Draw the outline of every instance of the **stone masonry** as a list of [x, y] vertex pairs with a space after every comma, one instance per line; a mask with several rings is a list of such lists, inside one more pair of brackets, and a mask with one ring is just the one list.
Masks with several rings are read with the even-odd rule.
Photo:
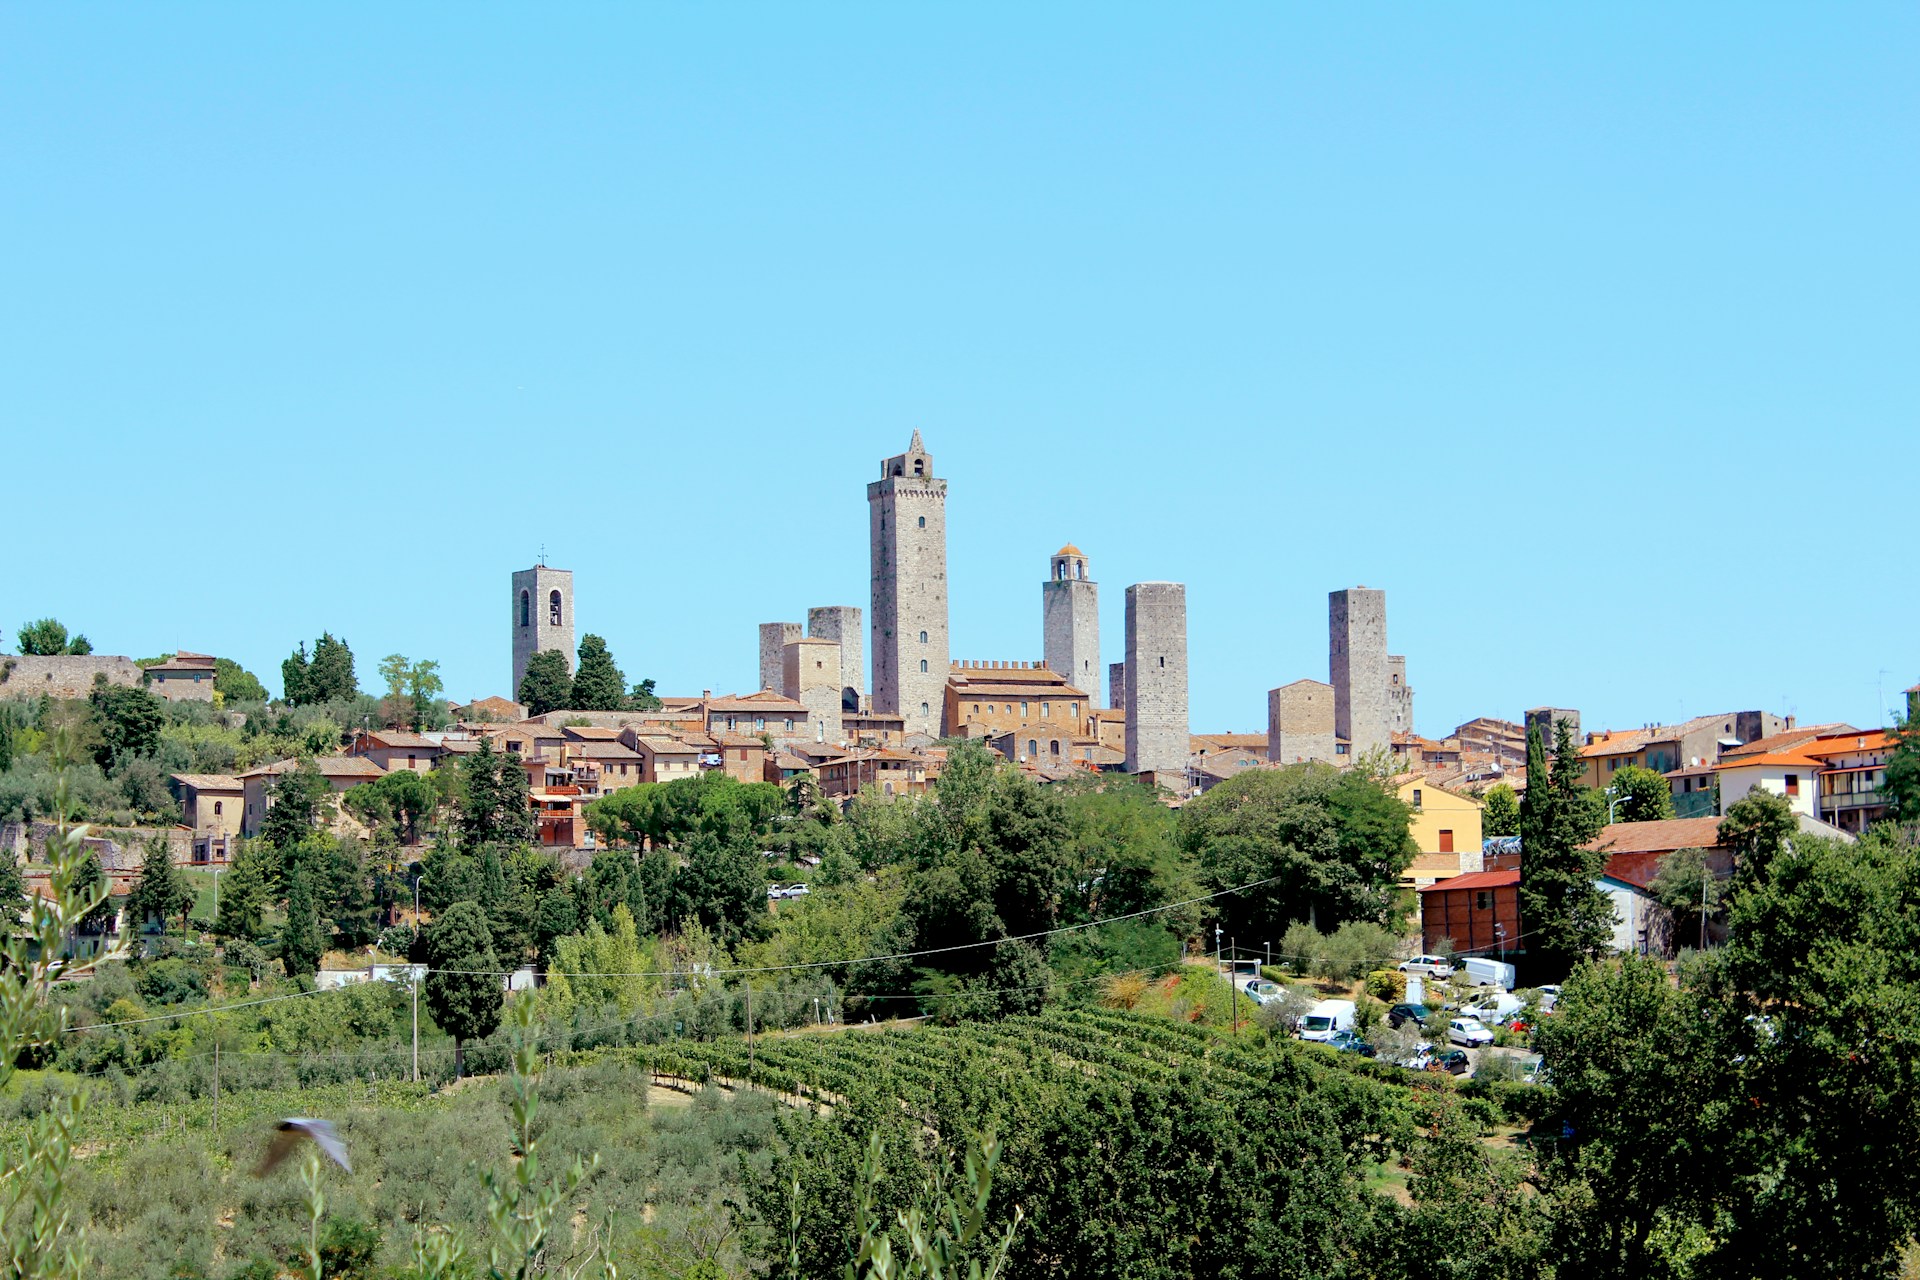
[[803, 637], [790, 640], [783, 648], [783, 676], [781, 690], [784, 696], [800, 703], [807, 708], [817, 741], [831, 743], [843, 742], [841, 649], [836, 641], [817, 637]]
[[1183, 583], [1151, 582], [1128, 586], [1125, 595], [1126, 708], [1126, 769], [1132, 773], [1152, 772], [1164, 783], [1176, 783], [1184, 774], [1190, 750], [1186, 597]]
[[1307, 761], [1337, 762], [1333, 689], [1329, 683], [1303, 679], [1270, 691], [1268, 697], [1268, 760], [1275, 763], [1289, 764]]
[[854, 606], [811, 607], [808, 611], [807, 632], [809, 636], [832, 640], [839, 644], [841, 669], [842, 705], [845, 710], [859, 712], [866, 691], [863, 637], [864, 622], [862, 609]]
[[1410, 733], [1414, 731], [1413, 720], [1413, 691], [1407, 682], [1406, 669], [1406, 657], [1402, 655], [1388, 655], [1390, 730], [1395, 733]]
[[1124, 712], [1126, 708], [1126, 662], [1115, 662], [1108, 665], [1108, 692], [1109, 704], [1112, 709]]
[[1390, 704], [1385, 592], [1362, 587], [1332, 591], [1329, 596], [1329, 663], [1334, 699], [1336, 737], [1347, 740], [1351, 759], [1357, 759], [1371, 750], [1390, 748], [1392, 712]]
[[803, 629], [799, 623], [773, 622], [758, 624], [759, 659], [759, 674], [756, 689], [780, 691], [784, 686], [784, 651], [787, 644], [803, 637]]
[[87, 698], [97, 676], [103, 676], [108, 684], [133, 687], [142, 684], [143, 671], [130, 657], [97, 655], [0, 656], [0, 698], [37, 698], [44, 695], [57, 700]]
[[907, 451], [882, 462], [882, 478], [867, 485], [870, 516], [872, 703], [875, 713], [901, 715], [906, 733], [938, 734], [950, 657], [945, 527], [947, 482], [933, 475], [933, 462], [916, 430]]
[[1573, 741], [1578, 745], [1581, 741], [1581, 716], [1578, 710], [1548, 707], [1539, 707], [1526, 710], [1523, 723], [1529, 734], [1536, 728], [1540, 730], [1543, 742], [1550, 759], [1556, 737], [1555, 723], [1563, 720], [1568, 722]]
[[573, 604], [573, 580], [571, 571], [537, 566], [512, 574], [512, 682], [508, 695], [516, 699], [530, 659], [535, 653], [558, 649], [564, 656], [570, 673], [575, 659]]
[[1043, 585], [1043, 625], [1044, 659], [1047, 667], [1064, 677], [1070, 685], [1094, 696], [1102, 673], [1099, 658], [1098, 588], [1090, 576], [1085, 555], [1070, 543], [1051, 558], [1051, 576]]

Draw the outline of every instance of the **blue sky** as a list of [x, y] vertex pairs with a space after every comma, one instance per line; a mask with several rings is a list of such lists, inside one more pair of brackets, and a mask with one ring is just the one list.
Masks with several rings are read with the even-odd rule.
[[1325, 672], [1326, 592], [1355, 582], [1384, 588], [1425, 733], [1543, 703], [1581, 707], [1591, 728], [1753, 706], [1866, 723], [1920, 674], [1920, 603], [1903, 499], [1916, 467], [1920, 9], [1907, 5], [1473, 6], [732, 6], [11, 6], [0, 13], [0, 411], [10, 532], [0, 556], [0, 628], [53, 613], [110, 652], [210, 651], [237, 658], [277, 687], [279, 659], [326, 628], [350, 639], [366, 677], [389, 651], [438, 658], [455, 697], [507, 691], [509, 574], [539, 554], [576, 571], [579, 622], [667, 692], [751, 687], [756, 625], [823, 603], [867, 604], [865, 484], [918, 427], [948, 480], [954, 656], [1036, 659], [1047, 555], [1072, 539], [1101, 581], [1105, 657], [1119, 658], [1124, 585], [1161, 578], [1189, 584], [1195, 729], [1260, 730], [1269, 686]]

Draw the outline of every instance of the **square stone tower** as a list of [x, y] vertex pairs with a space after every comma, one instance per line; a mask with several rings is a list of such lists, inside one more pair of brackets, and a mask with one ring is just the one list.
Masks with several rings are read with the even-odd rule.
[[1385, 593], [1362, 586], [1329, 593], [1329, 666], [1334, 698], [1336, 736], [1348, 740], [1351, 760], [1371, 750], [1389, 747], [1392, 718], [1387, 647]]
[[884, 460], [881, 479], [867, 485], [870, 514], [871, 578], [871, 641], [874, 712], [902, 715], [906, 732], [939, 735], [950, 658], [945, 530], [946, 481], [933, 476], [933, 463], [916, 429], [906, 453]]
[[1190, 753], [1186, 597], [1183, 583], [1152, 582], [1130, 585], [1125, 592], [1126, 709], [1125, 768], [1134, 773], [1154, 771], [1162, 782], [1176, 785], [1184, 773]]
[[804, 704], [816, 729], [816, 741], [836, 744], [843, 740], [841, 651], [837, 642], [818, 637], [792, 639], [783, 647], [783, 674], [781, 691], [785, 696]]
[[1402, 655], [1388, 655], [1389, 683], [1390, 727], [1391, 732], [1414, 732], [1413, 713], [1413, 691], [1407, 681], [1406, 668], [1406, 657]]
[[575, 659], [573, 604], [573, 581], [571, 571], [539, 566], [512, 573], [512, 683], [506, 696], [516, 700], [529, 661], [535, 653], [558, 649], [564, 656], [571, 673]]
[[780, 691], [783, 687], [783, 671], [784, 649], [788, 643], [803, 636], [802, 626], [797, 623], [773, 622], [759, 624], [759, 682], [755, 689]]
[[837, 641], [840, 650], [842, 702], [843, 709], [860, 712], [866, 688], [865, 683], [863, 632], [863, 610], [854, 606], [811, 607], [808, 612], [807, 632], [809, 636]]
[[1095, 696], [1102, 673], [1099, 658], [1097, 585], [1090, 576], [1085, 555], [1070, 543], [1055, 553], [1051, 560], [1051, 576], [1043, 585], [1043, 632], [1045, 665], [1082, 691]]
[[1306, 678], [1269, 691], [1268, 699], [1269, 720], [1267, 753], [1270, 762], [1285, 764], [1313, 761], [1336, 763], [1333, 686]]
[[1108, 665], [1108, 695], [1110, 708], [1124, 713], [1126, 709], [1126, 662], [1115, 662]]
[[1529, 734], [1537, 727], [1540, 731], [1550, 764], [1557, 734], [1556, 723], [1563, 720], [1568, 722], [1572, 739], [1577, 746], [1581, 741], [1581, 718], [1579, 710], [1548, 707], [1538, 707], [1525, 711], [1524, 716], [1524, 726]]

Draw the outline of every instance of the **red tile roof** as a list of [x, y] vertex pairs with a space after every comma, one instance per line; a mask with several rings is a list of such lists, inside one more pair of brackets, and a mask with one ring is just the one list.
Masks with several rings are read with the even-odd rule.
[[1442, 890], [1473, 890], [1515, 886], [1519, 881], [1519, 870], [1504, 870], [1469, 873], [1438, 881], [1431, 885], [1420, 888], [1417, 892], [1424, 893]]
[[1719, 845], [1718, 827], [1721, 820], [1718, 816], [1613, 824], [1606, 827], [1586, 848], [1601, 849], [1612, 855], [1653, 852], [1663, 854], [1682, 848], [1710, 849]]

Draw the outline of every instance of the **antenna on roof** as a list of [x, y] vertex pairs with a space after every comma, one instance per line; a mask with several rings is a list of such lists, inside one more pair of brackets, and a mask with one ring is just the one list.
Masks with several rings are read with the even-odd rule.
[[547, 554], [543, 542], [540, 547], [538, 561], [539, 567], [546, 567], [547, 563]]

